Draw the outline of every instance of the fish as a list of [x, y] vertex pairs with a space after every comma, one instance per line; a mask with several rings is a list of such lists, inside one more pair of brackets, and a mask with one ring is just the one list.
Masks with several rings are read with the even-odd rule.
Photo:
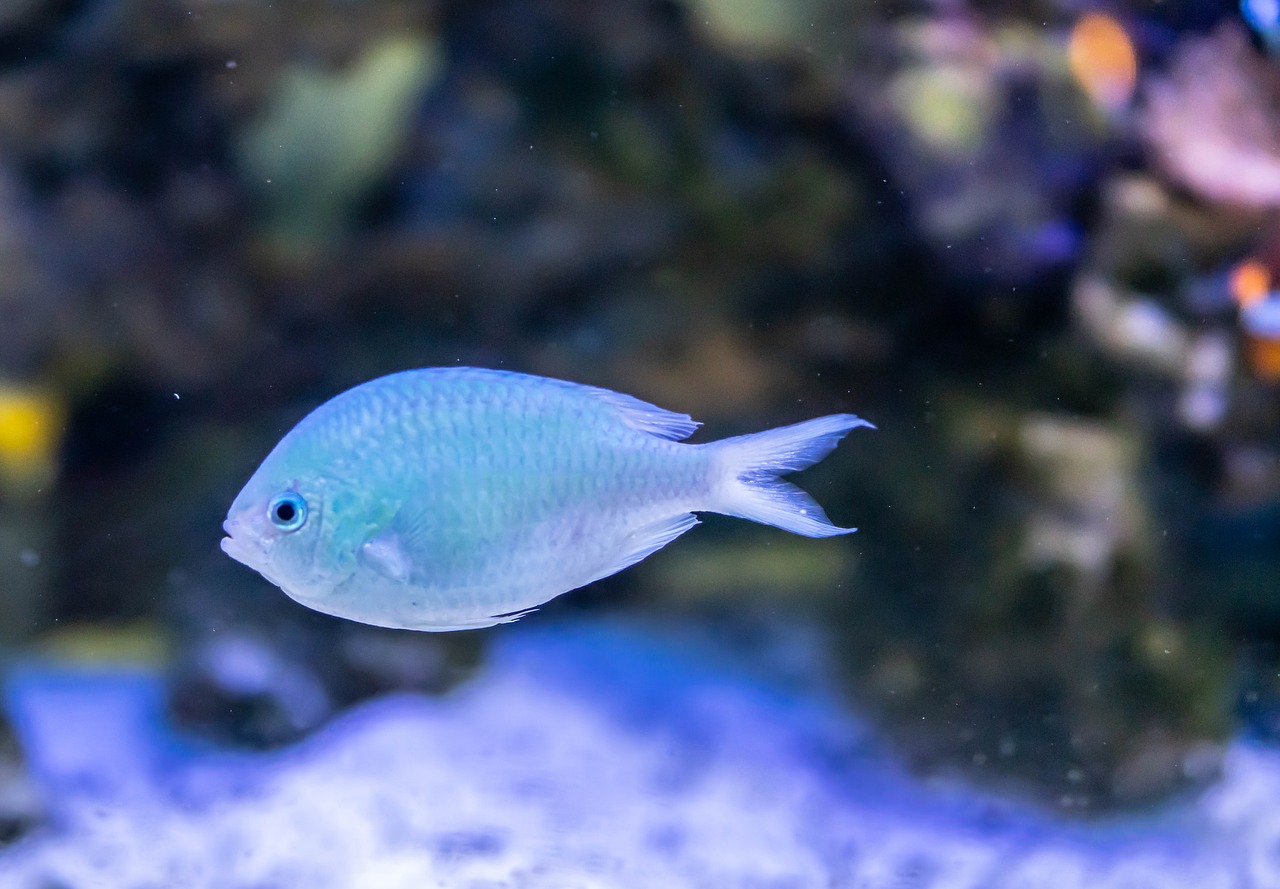
[[698, 511], [736, 516], [813, 538], [847, 534], [857, 529], [835, 526], [809, 494], [778, 477], [818, 463], [852, 429], [873, 425], [853, 414], [835, 414], [761, 432], [700, 444], [684, 443], [700, 424], [687, 416], [608, 389], [508, 371], [466, 367], [436, 367], [397, 372], [353, 387], [319, 406], [283, 436], [236, 496], [227, 513], [221, 549], [303, 605], [323, 613], [381, 627], [427, 631], [477, 629], [515, 620], [559, 595], [621, 571], [659, 550], [698, 524]]

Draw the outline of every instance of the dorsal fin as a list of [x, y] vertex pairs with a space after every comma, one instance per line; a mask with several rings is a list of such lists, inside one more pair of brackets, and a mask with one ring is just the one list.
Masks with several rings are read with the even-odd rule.
[[700, 424], [688, 415], [667, 410], [633, 397], [604, 388], [584, 386], [591, 394], [617, 411], [625, 424], [631, 428], [664, 439], [676, 441], [683, 440], [693, 433]]

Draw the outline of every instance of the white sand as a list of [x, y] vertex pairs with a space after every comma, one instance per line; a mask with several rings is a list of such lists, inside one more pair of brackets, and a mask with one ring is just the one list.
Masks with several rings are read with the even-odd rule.
[[1231, 751], [1223, 781], [1200, 799], [1152, 816], [1085, 826], [1067, 823], [950, 784], [924, 787], [904, 775], [852, 719], [819, 692], [767, 682], [705, 645], [614, 625], [545, 623], [501, 632], [483, 677], [443, 699], [398, 695], [363, 705], [295, 749], [259, 756], [199, 753], [183, 747], [158, 726], [156, 681], [135, 675], [20, 673], [11, 685], [9, 700], [55, 808], [55, 822], [0, 855], [2, 889], [560, 889], [822, 889], [1156, 889], [1268, 889], [1280, 886], [1280, 753], [1239, 745]]

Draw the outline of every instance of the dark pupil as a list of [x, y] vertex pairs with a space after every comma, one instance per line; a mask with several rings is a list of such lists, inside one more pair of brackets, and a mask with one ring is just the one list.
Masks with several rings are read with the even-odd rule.
[[291, 503], [286, 501], [280, 503], [276, 506], [275, 513], [277, 519], [283, 523], [288, 523], [293, 521], [296, 515], [296, 507]]

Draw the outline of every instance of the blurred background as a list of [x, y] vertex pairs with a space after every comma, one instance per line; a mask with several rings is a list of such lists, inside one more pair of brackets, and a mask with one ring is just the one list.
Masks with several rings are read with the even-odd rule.
[[[484, 674], [490, 640], [587, 621], [710, 627], [749, 653], [802, 625], [844, 707], [866, 719], [912, 775], [944, 775], [1076, 820], [1144, 810], [1212, 786], [1231, 738], [1274, 742], [1280, 728], [1280, 7], [1275, 2], [964, 2], [960, 0], [8, 0], [0, 9], [0, 649], [6, 663], [128, 663], [161, 675], [166, 722], [218, 749], [274, 749], [303, 739], [355, 703], [394, 690], [444, 695]], [[815, 543], [713, 516], [702, 529], [633, 570], [562, 598], [509, 629], [442, 635], [402, 633], [342, 622], [304, 609], [218, 551], [219, 525], [234, 494], [277, 439], [320, 401], [383, 372], [447, 363], [502, 367], [615, 388], [703, 420], [702, 441], [843, 410], [876, 422], [800, 480], [855, 537]], [[45, 824], [51, 803], [25, 764], [32, 751], [0, 725], [0, 834], [14, 840]]]

